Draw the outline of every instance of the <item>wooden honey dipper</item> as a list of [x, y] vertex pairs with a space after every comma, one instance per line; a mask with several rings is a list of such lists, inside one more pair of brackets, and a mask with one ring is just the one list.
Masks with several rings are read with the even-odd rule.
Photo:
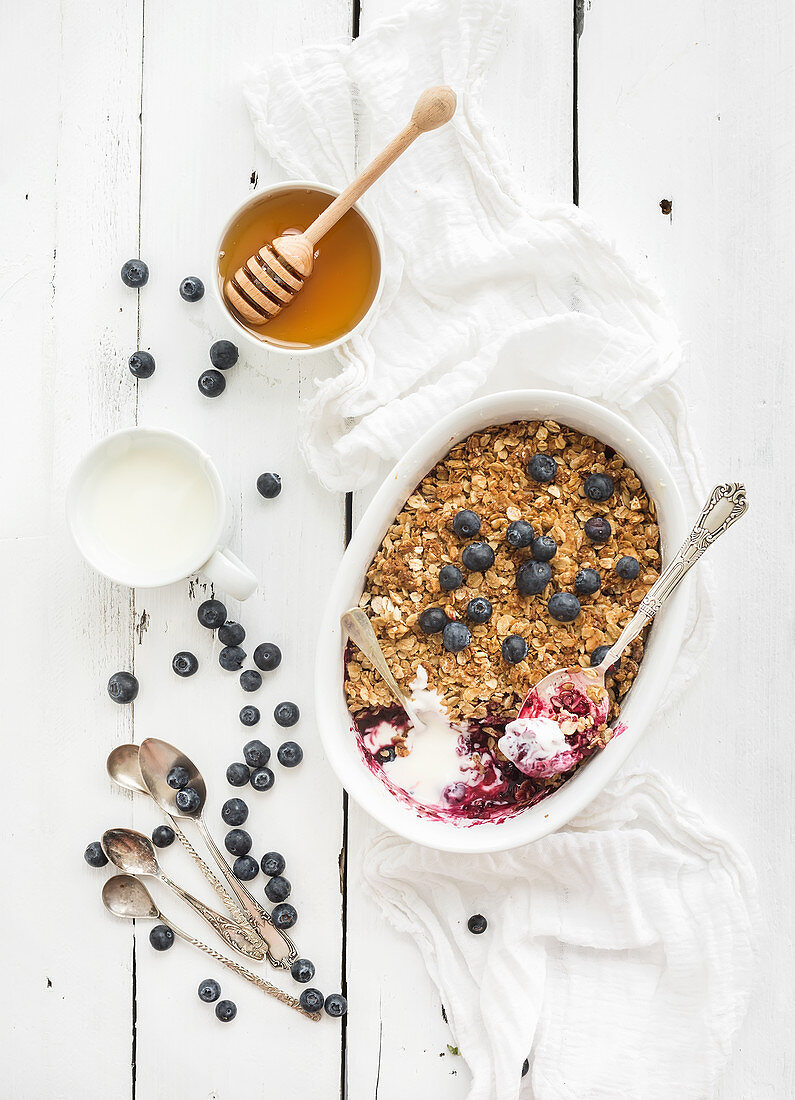
[[226, 281], [224, 291], [227, 302], [250, 325], [264, 325], [291, 302], [313, 270], [315, 247], [322, 238], [412, 143], [421, 133], [433, 130], [448, 122], [456, 110], [456, 96], [451, 88], [444, 86], [430, 87], [419, 96], [408, 124], [316, 219], [303, 233], [283, 235], [266, 244]]

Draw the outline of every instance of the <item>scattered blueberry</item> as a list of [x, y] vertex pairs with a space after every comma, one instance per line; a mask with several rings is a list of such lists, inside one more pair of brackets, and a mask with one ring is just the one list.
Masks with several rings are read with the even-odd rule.
[[455, 653], [463, 651], [470, 644], [471, 638], [471, 634], [467, 626], [463, 623], [459, 621], [450, 621], [445, 627], [443, 633], [443, 643], [444, 647], [448, 652]]
[[224, 842], [227, 851], [231, 854], [237, 856], [245, 856], [250, 852], [252, 845], [252, 839], [249, 833], [242, 829], [238, 828], [234, 828], [226, 834]]
[[189, 814], [195, 813], [199, 808], [201, 804], [201, 800], [197, 791], [191, 787], [186, 787], [177, 791], [175, 798], [176, 806], [182, 813]]
[[218, 639], [223, 646], [241, 646], [247, 634], [241, 624], [231, 621], [226, 621], [218, 630]]
[[271, 912], [271, 921], [275, 927], [282, 930], [291, 928], [295, 925], [298, 919], [298, 915], [296, 909], [289, 903], [285, 902], [274, 906]]
[[601, 577], [597, 570], [590, 568], [584, 568], [579, 570], [575, 577], [574, 584], [575, 590], [578, 595], [591, 595], [597, 592], [601, 587]]
[[168, 772], [166, 777], [168, 785], [174, 789], [178, 790], [187, 786], [190, 780], [190, 774], [187, 768], [183, 766], [174, 766]]
[[194, 654], [188, 651], [180, 651], [172, 658], [172, 669], [179, 677], [188, 677], [194, 675], [198, 669], [198, 660]]
[[[602, 662], [611, 647], [608, 645], [602, 645], [595, 648], [590, 655], [590, 663], [591, 667], [596, 667]], [[621, 662], [620, 658], [608, 667], [608, 673], [614, 673], [620, 666]]]
[[298, 743], [291, 741], [287, 741], [282, 744], [277, 751], [277, 758], [280, 764], [287, 768], [291, 768], [295, 767], [301, 763], [303, 759], [303, 751]]
[[448, 621], [446, 612], [441, 607], [432, 607], [424, 610], [419, 617], [419, 624], [422, 631], [426, 634], [434, 634], [442, 632]]
[[271, 902], [278, 903], [284, 902], [289, 896], [291, 892], [291, 884], [287, 879], [280, 875], [271, 877], [265, 885], [265, 893], [267, 897]]
[[527, 465], [527, 472], [529, 477], [534, 480], [541, 483], [546, 483], [550, 482], [555, 478], [557, 471], [557, 463], [555, 459], [547, 454], [540, 453], [532, 456]]
[[169, 846], [175, 841], [175, 833], [173, 829], [166, 825], [159, 825], [154, 828], [151, 835], [152, 843], [159, 848], [164, 848]]
[[240, 881], [249, 881], [255, 878], [259, 870], [259, 866], [256, 860], [249, 855], [243, 855], [235, 859], [233, 866], [233, 873]]
[[488, 543], [482, 542], [470, 544], [463, 549], [461, 556], [463, 565], [469, 570], [475, 572], [486, 572], [494, 563], [495, 557], [494, 552]]
[[225, 802], [221, 811], [221, 816], [224, 823], [231, 826], [241, 826], [247, 819], [249, 811], [245, 802], [241, 798], [233, 797]]
[[182, 280], [179, 289], [180, 296], [186, 301], [191, 302], [199, 301], [203, 297], [205, 288], [201, 279], [196, 276], [189, 276]]
[[309, 959], [298, 958], [291, 964], [291, 973], [293, 978], [298, 982], [304, 984], [311, 980], [314, 976], [315, 972], [314, 964]]
[[522, 520], [511, 522], [506, 531], [506, 541], [511, 548], [516, 549], [526, 548], [531, 545], [534, 537], [534, 531], [532, 526], [529, 522]]
[[203, 980], [199, 985], [198, 990], [198, 995], [200, 999], [206, 1003], [210, 1003], [214, 1002], [219, 998], [221, 990], [220, 984], [212, 978], [208, 978]]
[[237, 1016], [237, 1006], [232, 1000], [225, 999], [218, 1002], [215, 1009], [215, 1014], [218, 1019], [223, 1022], [230, 1022]]
[[239, 717], [242, 724], [249, 727], [257, 724], [260, 720], [261, 715], [259, 709], [252, 705], [246, 705], [239, 711]]
[[218, 629], [227, 621], [227, 610], [223, 603], [218, 600], [212, 599], [203, 602], [199, 607], [197, 611], [198, 620], [201, 625], [209, 629]]
[[246, 657], [246, 652], [239, 646], [234, 646], [226, 646], [220, 650], [218, 660], [222, 668], [228, 671], [239, 671]]
[[501, 648], [502, 656], [506, 662], [513, 665], [518, 664], [527, 656], [529, 649], [526, 640], [519, 635], [513, 634], [505, 638], [502, 643]]
[[581, 610], [580, 603], [575, 595], [568, 593], [556, 593], [549, 600], [547, 606], [550, 615], [558, 621], [566, 623], [574, 621], [578, 616]]
[[261, 868], [264, 874], [271, 876], [281, 875], [285, 868], [286, 863], [284, 857], [280, 854], [276, 852], [268, 852], [262, 857], [261, 864]]
[[112, 700], [120, 704], [125, 704], [134, 701], [139, 691], [139, 683], [135, 676], [127, 672], [117, 672], [110, 677], [107, 686], [108, 693]]
[[540, 562], [549, 562], [556, 554], [558, 547], [554, 540], [550, 536], [543, 535], [533, 538], [531, 545], [531, 552], [534, 559]]
[[440, 570], [438, 575], [439, 583], [442, 589], [446, 591], [451, 591], [460, 587], [463, 583], [464, 579], [461, 570], [457, 567], [451, 564], [446, 564]]
[[84, 852], [84, 860], [91, 866], [97, 868], [104, 866], [109, 862], [99, 841], [94, 841], [87, 846]]
[[607, 520], [599, 516], [594, 516], [586, 520], [584, 526], [584, 531], [587, 537], [594, 543], [604, 543], [610, 538], [611, 532], [611, 525]]
[[250, 776], [249, 769], [244, 763], [238, 762], [234, 762], [227, 767], [226, 772], [226, 778], [230, 785], [237, 786], [242, 786], [248, 783]]
[[273, 786], [275, 779], [274, 773], [267, 767], [263, 766], [253, 771], [250, 776], [250, 783], [253, 788], [259, 791], [267, 791]]
[[523, 1063], [521, 1073], [522, 1078], [526, 1076], [529, 1071], [529, 1059], [526, 1058]]
[[325, 999], [324, 1006], [326, 1013], [332, 1017], [343, 1017], [347, 1012], [347, 1000], [342, 994], [336, 993], [330, 995]]
[[199, 376], [197, 384], [199, 389], [203, 396], [210, 398], [215, 398], [221, 395], [224, 391], [226, 387], [226, 380], [223, 374], [213, 368], [209, 368], [202, 372]]
[[479, 532], [481, 528], [481, 521], [477, 514], [470, 510], [462, 510], [455, 515], [452, 522], [452, 527], [455, 534], [462, 538], [467, 539], [474, 538]]
[[275, 499], [281, 492], [282, 488], [282, 484], [280, 475], [272, 472], [264, 472], [257, 479], [257, 489], [261, 496], [266, 499]]
[[314, 988], [310, 988], [303, 991], [299, 998], [299, 1002], [302, 1008], [306, 1011], [312, 1013], [318, 1012], [323, 1007], [324, 1001], [322, 993], [318, 990]]
[[284, 701], [276, 705], [274, 712], [274, 718], [278, 725], [286, 728], [294, 725], [299, 721], [300, 713], [298, 706], [294, 703], [289, 701]]
[[140, 350], [133, 353], [128, 360], [128, 365], [131, 372], [136, 378], [142, 379], [146, 379], [152, 376], [156, 367], [155, 359], [150, 353], [144, 350]]
[[547, 562], [529, 561], [521, 565], [516, 574], [516, 585], [518, 592], [522, 595], [533, 595], [540, 594], [551, 580], [551, 568]]
[[158, 951], [164, 951], [168, 949], [173, 945], [175, 937], [173, 932], [167, 925], [159, 924], [150, 929], [149, 940], [152, 947]]
[[247, 669], [240, 673], [239, 681], [242, 689], [247, 692], [252, 692], [258, 690], [262, 684], [262, 678], [261, 673], [253, 669]]
[[586, 480], [584, 486], [585, 494], [591, 501], [600, 502], [606, 501], [613, 495], [615, 487], [613, 479], [608, 474], [602, 473], [592, 473]]
[[634, 580], [640, 575], [640, 564], [638, 560], [631, 556], [622, 556], [616, 564], [615, 569], [618, 576], [625, 580]]
[[222, 339], [212, 344], [209, 351], [209, 356], [212, 366], [220, 370], [226, 370], [231, 368], [237, 363], [239, 356], [238, 348], [230, 340]]
[[147, 284], [149, 276], [149, 270], [147, 264], [143, 261], [139, 259], [132, 259], [125, 262], [121, 269], [121, 279], [127, 286], [134, 289], [139, 289]]
[[264, 671], [273, 671], [280, 665], [282, 658], [281, 650], [275, 643], [261, 643], [254, 649], [253, 659], [258, 668]]
[[249, 767], [254, 768], [262, 767], [268, 764], [271, 754], [271, 749], [260, 740], [255, 739], [250, 741], [244, 746], [243, 751], [244, 760]]
[[493, 609], [489, 600], [484, 597], [475, 597], [467, 603], [466, 614], [467, 618], [472, 622], [476, 624], [481, 624], [489, 621], [493, 613]]
[[468, 929], [472, 934], [479, 935], [486, 931], [488, 924], [487, 920], [482, 914], [475, 914], [468, 919], [467, 925]]

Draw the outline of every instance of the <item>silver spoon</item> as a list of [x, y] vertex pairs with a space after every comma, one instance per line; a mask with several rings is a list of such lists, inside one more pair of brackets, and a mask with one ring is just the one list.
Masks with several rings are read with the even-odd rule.
[[227, 958], [180, 929], [160, 911], [146, 887], [140, 880], [129, 875], [121, 874], [112, 877], [105, 882], [102, 891], [103, 904], [112, 914], [128, 919], [158, 920], [165, 924], [178, 936], [207, 954], [264, 991], [312, 1020], [320, 1020], [320, 1013], [309, 1013], [302, 1009], [298, 1000], [232, 960]]
[[[143, 741], [139, 749], [139, 764], [144, 783], [154, 800], [169, 816], [194, 820], [218, 867], [238, 900], [248, 922], [267, 945], [267, 958], [275, 967], [288, 968], [297, 955], [297, 950], [291, 940], [272, 924], [270, 916], [235, 876], [214, 841], [203, 818], [203, 812], [206, 800], [206, 785], [195, 764], [175, 747], [159, 739], [149, 738]], [[187, 786], [195, 790], [199, 798], [198, 808], [192, 813], [181, 812], [176, 802], [177, 791], [168, 785], [165, 777], [174, 766], [181, 766], [189, 772], [189, 780]]]
[[353, 608], [343, 613], [341, 620], [342, 629], [381, 676], [399, 704], [405, 711], [414, 727], [422, 727], [426, 725], [418, 715], [411, 701], [398, 685], [390, 669], [370, 620], [365, 611], [359, 608]]
[[155, 877], [171, 889], [211, 926], [229, 947], [251, 958], [262, 960], [265, 953], [261, 946], [251, 944], [241, 928], [228, 918], [212, 910], [171, 880], [161, 869], [151, 841], [143, 834], [131, 829], [118, 828], [107, 830], [102, 836], [102, 846], [110, 861], [121, 871], [131, 875]]

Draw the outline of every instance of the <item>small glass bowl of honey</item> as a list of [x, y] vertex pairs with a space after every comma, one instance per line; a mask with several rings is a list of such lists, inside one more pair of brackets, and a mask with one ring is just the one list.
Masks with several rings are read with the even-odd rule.
[[292, 302], [272, 319], [259, 327], [249, 324], [227, 302], [222, 289], [227, 279], [265, 244], [286, 233], [303, 232], [339, 193], [332, 188], [308, 181], [286, 181], [257, 193], [235, 211], [222, 232], [215, 256], [215, 291], [225, 311], [241, 334], [261, 347], [291, 355], [321, 352], [339, 345], [360, 329], [371, 314], [379, 298], [382, 282], [381, 248], [376, 228], [359, 207], [355, 206], [317, 243], [313, 271]]

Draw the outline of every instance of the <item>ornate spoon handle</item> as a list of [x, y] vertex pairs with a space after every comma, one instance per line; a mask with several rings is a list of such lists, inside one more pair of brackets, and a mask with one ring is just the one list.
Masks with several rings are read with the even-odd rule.
[[689, 570], [716, 540], [748, 510], [744, 484], [739, 483], [728, 483], [714, 487], [698, 519], [684, 543], [642, 600], [636, 613], [624, 629], [618, 639], [606, 654], [599, 666], [605, 672], [621, 655], [625, 648], [634, 640], [657, 613]]
[[158, 879], [170, 888], [203, 919], [207, 922], [227, 945], [234, 950], [248, 957], [258, 961], [263, 959], [265, 955], [265, 948], [260, 944], [252, 944], [246, 931], [231, 920], [213, 910], [175, 883], [161, 872]]

